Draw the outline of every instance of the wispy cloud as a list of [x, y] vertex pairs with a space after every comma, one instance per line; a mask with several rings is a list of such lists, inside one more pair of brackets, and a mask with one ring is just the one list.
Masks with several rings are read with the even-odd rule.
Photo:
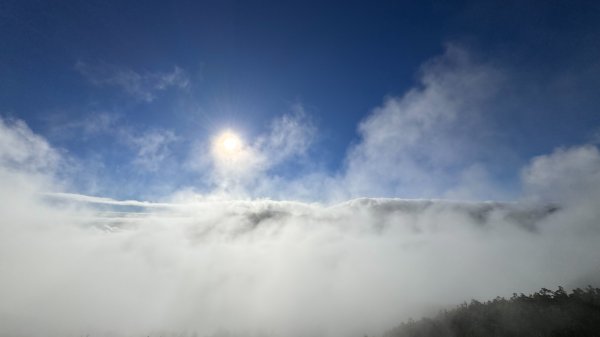
[[292, 112], [282, 116], [273, 120], [267, 133], [257, 139], [255, 146], [259, 152], [268, 158], [268, 166], [274, 166], [284, 161], [304, 155], [309, 148], [314, 142], [317, 132], [316, 126], [313, 123], [300, 104], [297, 104], [292, 107]]
[[130, 163], [146, 171], [155, 171], [159, 170], [166, 160], [170, 159], [172, 155], [171, 146], [179, 139], [172, 130], [161, 128], [133, 128], [124, 121], [123, 116], [118, 114], [105, 112], [94, 112], [78, 120], [74, 120], [61, 124], [52, 131], [54, 134], [59, 133], [64, 137], [67, 135], [72, 138], [78, 138], [87, 141], [97, 141], [101, 138], [108, 138], [102, 142], [108, 141], [117, 143], [118, 145], [126, 148], [133, 152]]
[[125, 129], [121, 129], [119, 133], [123, 141], [136, 152], [133, 162], [136, 165], [150, 171], [155, 171], [159, 169], [162, 163], [170, 157], [171, 155], [170, 145], [178, 139], [172, 131], [159, 129], [151, 130], [136, 134]]
[[273, 179], [272, 170], [283, 164], [291, 162], [297, 163], [301, 161], [317, 136], [317, 128], [299, 104], [293, 106], [290, 112], [274, 119], [266, 130], [253, 141], [242, 140], [244, 143], [235, 158], [227, 158], [223, 160], [214, 152], [215, 138], [211, 142], [197, 144], [190, 153], [187, 166], [196, 171], [204, 173], [203, 178], [209, 181], [218, 189], [215, 193], [238, 197], [252, 196], [260, 187], [270, 183]]
[[497, 94], [502, 78], [502, 74], [493, 67], [475, 59], [463, 49], [454, 45], [449, 45], [445, 54], [425, 64], [421, 73], [420, 83], [401, 97], [389, 97], [364, 120], [359, 125], [360, 142], [351, 149], [348, 155], [344, 182], [352, 196], [375, 195], [442, 196], [456, 188], [461, 176], [474, 171], [473, 164], [483, 176], [486, 167], [476, 161], [484, 148], [482, 143], [485, 126], [484, 114], [490, 98]]
[[556, 149], [550, 154], [538, 156], [532, 159], [530, 164], [522, 170], [522, 178], [527, 195], [539, 199], [559, 202], [596, 203], [600, 200], [600, 153], [596, 145], [587, 144], [585, 145]]
[[116, 200], [111, 198], [91, 196], [79, 194], [72, 193], [56, 192], [48, 192], [42, 194], [54, 198], [65, 201], [70, 201], [85, 204], [85, 203], [106, 205], [123, 206], [134, 206], [148, 208], [155, 208], [170, 207], [174, 204], [166, 203], [160, 203], [143, 201], [131, 200]]
[[147, 102], [151, 102], [157, 97], [158, 93], [173, 87], [183, 89], [187, 88], [190, 84], [190, 79], [186, 72], [182, 69], [176, 66], [170, 72], [137, 72], [129, 68], [112, 65], [104, 63], [92, 64], [82, 61], [78, 61], [75, 65], [75, 69], [94, 85], [101, 86], [112, 86], [120, 89], [136, 99]]
[[58, 151], [51, 147], [49, 143], [42, 137], [36, 134], [21, 120], [6, 120], [0, 117], [0, 165], [6, 168], [13, 167], [17, 170], [29, 172], [51, 169], [57, 165], [60, 157]]

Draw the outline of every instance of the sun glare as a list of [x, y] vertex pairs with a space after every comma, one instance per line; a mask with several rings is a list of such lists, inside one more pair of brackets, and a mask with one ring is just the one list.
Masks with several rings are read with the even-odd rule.
[[227, 158], [234, 158], [242, 151], [243, 147], [243, 143], [240, 137], [235, 133], [231, 131], [225, 131], [218, 136], [214, 144], [214, 149], [217, 155]]

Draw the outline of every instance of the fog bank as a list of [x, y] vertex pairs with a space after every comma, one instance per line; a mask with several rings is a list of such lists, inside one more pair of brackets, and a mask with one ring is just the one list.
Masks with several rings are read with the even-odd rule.
[[1, 335], [153, 335], [170, 332], [209, 335], [214, 333], [335, 336], [379, 333], [410, 317], [416, 317], [471, 298], [484, 299], [547, 287], [584, 285], [598, 281], [600, 227], [594, 222], [599, 214], [596, 208], [587, 207], [585, 215], [580, 207], [532, 203], [454, 202], [437, 200], [358, 199], [332, 206], [265, 200], [244, 201], [224, 200], [159, 204], [115, 201], [78, 195], [42, 194], [15, 184], [13, 190], [2, 189], [0, 252], [0, 321]]

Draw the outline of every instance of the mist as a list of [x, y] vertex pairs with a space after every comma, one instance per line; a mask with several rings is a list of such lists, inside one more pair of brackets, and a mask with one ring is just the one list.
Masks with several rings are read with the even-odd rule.
[[47, 194], [13, 175], [11, 184], [3, 184], [1, 210], [3, 216], [0, 239], [0, 317], [1, 335], [56, 336], [74, 335], [129, 336], [167, 334], [228, 335], [310, 335], [329, 336], [377, 334], [410, 317], [418, 317], [472, 298], [485, 299], [547, 287], [598, 284], [600, 252], [596, 249], [600, 234], [596, 221], [599, 209], [592, 204], [561, 205], [532, 202], [509, 203], [387, 199], [358, 199], [333, 205], [263, 200], [208, 200], [158, 204], [61, 194]]

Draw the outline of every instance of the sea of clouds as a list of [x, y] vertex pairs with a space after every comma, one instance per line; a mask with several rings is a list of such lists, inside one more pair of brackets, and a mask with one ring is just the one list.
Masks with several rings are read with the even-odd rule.
[[[19, 120], [0, 119], [0, 336], [157, 336], [162, 335], [213, 336], [236, 335], [267, 336], [358, 336], [378, 334], [410, 317], [416, 318], [473, 298], [484, 300], [519, 292], [529, 293], [543, 287], [600, 285], [600, 152], [594, 143], [561, 149], [531, 159], [520, 173], [521, 194], [511, 202], [454, 201], [495, 190], [483, 166], [459, 164], [480, 152], [466, 137], [451, 130], [478, 122], [476, 107], [486, 101], [489, 88], [502, 81], [501, 75], [468, 59], [461, 51], [451, 49], [444, 56], [425, 67], [421, 86], [398, 98], [390, 97], [360, 124], [361, 141], [349, 150], [345, 171], [328, 177], [319, 172], [288, 183], [269, 176], [265, 153], [277, 152], [287, 156], [298, 155], [308, 146], [302, 130], [315, 131], [302, 126], [299, 117], [285, 117], [275, 122], [271, 132], [252, 146], [257, 159], [243, 176], [235, 176], [216, 192], [201, 195], [187, 190], [163, 198], [160, 202], [128, 201], [66, 193], [72, 163], [64, 153]], [[355, 198], [359, 196], [414, 194], [418, 190], [447, 199]], [[251, 188], [259, 195], [273, 192], [274, 198], [229, 198], [225, 192]], [[212, 171], [210, 179], [227, 180], [226, 171]], [[317, 190], [326, 191], [325, 196], [306, 202], [306, 195], [317, 195]]]

